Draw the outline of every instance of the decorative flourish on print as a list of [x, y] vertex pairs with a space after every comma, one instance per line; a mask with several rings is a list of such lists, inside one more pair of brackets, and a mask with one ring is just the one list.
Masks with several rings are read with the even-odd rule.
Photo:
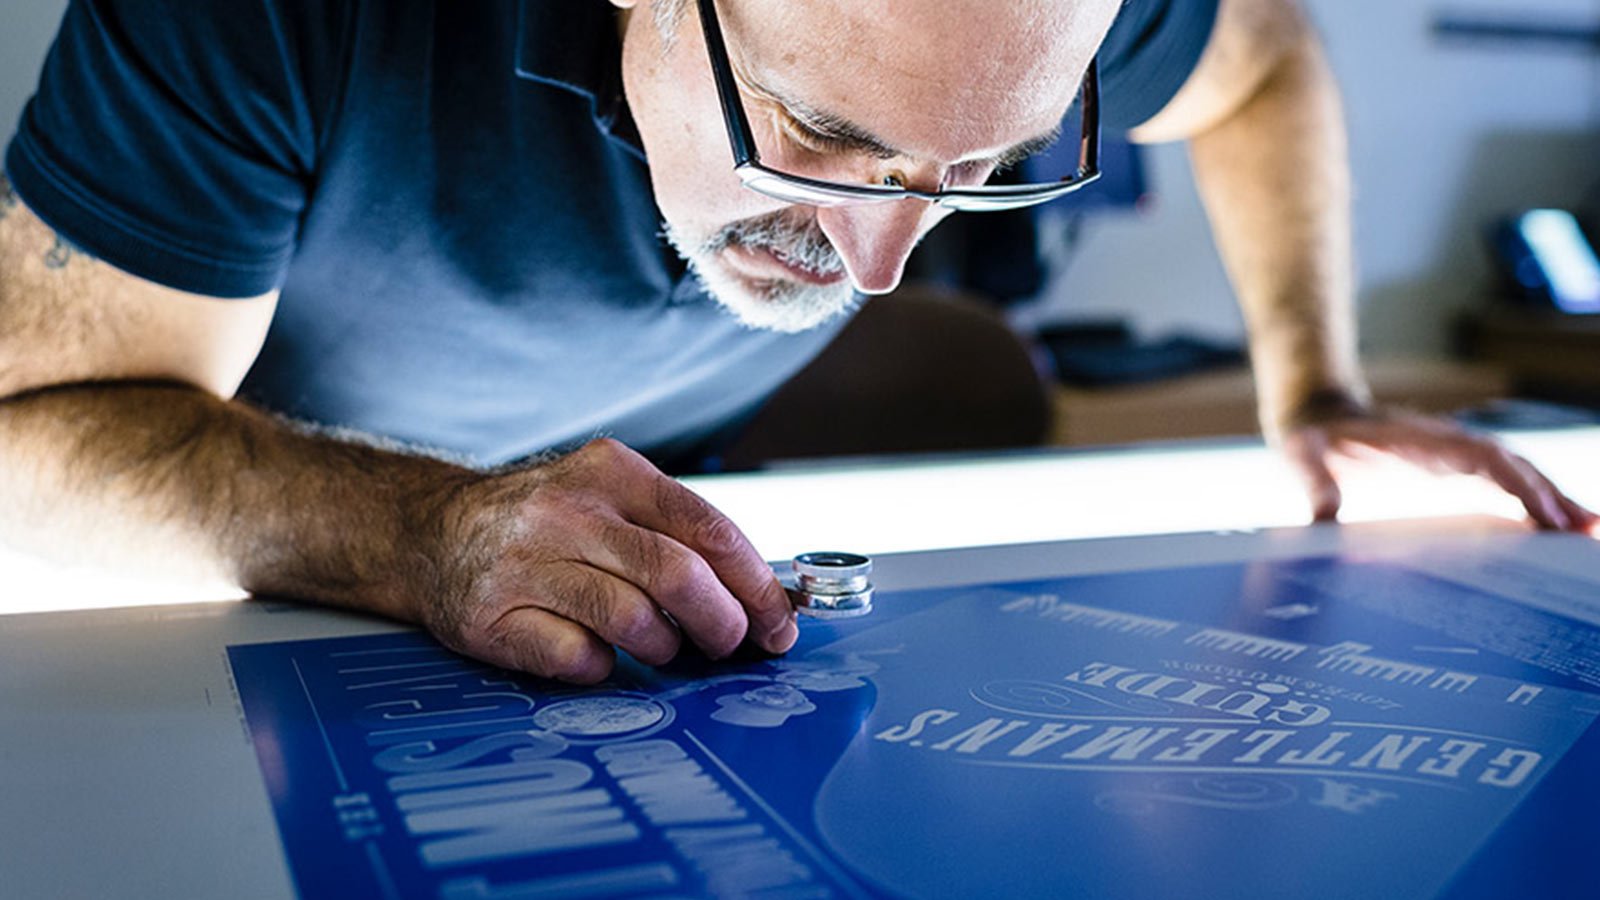
[[642, 694], [626, 693], [607, 693], [562, 700], [539, 709], [532, 717], [534, 724], [548, 732], [562, 736], [575, 744], [590, 744], [641, 739], [662, 730], [675, 718], [675, 710], [671, 705]]
[[1206, 628], [1185, 639], [1184, 643], [1193, 646], [1277, 661], [1288, 661], [1294, 659], [1307, 649], [1307, 645], [1216, 628]]
[[[724, 686], [737, 682], [757, 685], [735, 693], [724, 694], [716, 699], [719, 709], [712, 713], [712, 720], [743, 727], [768, 728], [781, 726], [791, 718], [810, 714], [818, 708], [810, 699], [809, 693], [828, 693], [859, 689], [869, 684], [867, 678], [881, 669], [879, 664], [866, 658], [867, 654], [852, 653], [842, 656], [820, 654], [801, 660], [782, 660], [771, 663], [769, 672], [753, 672], [706, 679], [662, 693], [656, 698], [664, 702], [717, 686]], [[876, 652], [872, 655], [900, 652], [898, 648]]]
[[1406, 684], [1420, 684], [1438, 672], [1434, 667], [1369, 655], [1372, 646], [1352, 641], [1345, 641], [1318, 651], [1322, 658], [1315, 666], [1319, 669]]
[[1138, 816], [1154, 814], [1164, 806], [1182, 805], [1248, 811], [1259, 811], [1285, 806], [1295, 801], [1300, 796], [1298, 788], [1283, 781], [1256, 777], [1222, 777], [1206, 776], [1166, 777], [1155, 780], [1148, 789], [1107, 791], [1096, 795], [1094, 803], [1102, 810], [1116, 814]]
[[782, 726], [792, 717], [808, 715], [818, 709], [804, 693], [786, 684], [770, 684], [737, 694], [730, 694], [717, 698], [718, 710], [712, 713], [711, 718], [716, 721], [745, 727], [770, 728]]
[[831, 692], [854, 689], [866, 686], [866, 677], [876, 673], [881, 666], [854, 653], [843, 658], [833, 657], [821, 657], [777, 664], [780, 670], [776, 676], [778, 682], [811, 692]]
[[991, 682], [971, 692], [972, 698], [981, 704], [1000, 711], [1047, 718], [1081, 718], [1085, 714], [1110, 710], [1143, 714], [1167, 714], [1173, 712], [1173, 706], [1156, 700], [1137, 697], [1119, 696], [1119, 700], [1112, 700], [1084, 690], [1059, 684], [1021, 680], [1006, 680]]
[[1310, 798], [1313, 805], [1332, 809], [1351, 814], [1362, 814], [1389, 800], [1397, 799], [1399, 795], [1392, 792], [1376, 789], [1353, 783], [1326, 778], [1317, 778], [1322, 788], [1321, 795]]

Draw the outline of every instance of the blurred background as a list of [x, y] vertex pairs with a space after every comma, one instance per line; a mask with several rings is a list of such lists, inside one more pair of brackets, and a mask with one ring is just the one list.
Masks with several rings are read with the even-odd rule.
[[[1595, 0], [1304, 0], [1320, 30], [1345, 97], [1356, 189], [1356, 226], [1363, 347], [1377, 355], [1441, 353], [1449, 349], [1451, 326], [1461, 312], [1482, 303], [1493, 276], [1481, 233], [1491, 219], [1522, 207], [1594, 204], [1600, 183], [1600, 3]], [[1088, 228], [1067, 278], [1056, 279], [1047, 293], [1049, 310], [1112, 313], [1132, 303], [1142, 330], [1185, 329], [1226, 340], [1242, 333], [1220, 265], [1204, 239], [1203, 218], [1181, 146], [1146, 151], [1154, 203], [1139, 213], [1102, 215]], [[1451, 24], [1480, 26], [1472, 34]]]
[[[1046, 208], [1039, 216], [1004, 227], [939, 232], [920, 253], [901, 303], [875, 301], [833, 352], [757, 418], [753, 431], [718, 464], [741, 469], [782, 457], [961, 449], [1039, 443], [1075, 445], [1250, 432], [1254, 424], [1249, 382], [1241, 355], [1242, 323], [1208, 233], [1182, 146], [1112, 150], [1106, 188], [1096, 199]], [[1559, 312], [1540, 287], [1518, 282], [1514, 248], [1491, 249], [1495, 227], [1527, 209], [1570, 210], [1592, 238], [1600, 199], [1600, 0], [1303, 0], [1317, 23], [1345, 95], [1354, 170], [1362, 348], [1380, 396], [1426, 410], [1472, 408], [1496, 421], [1585, 415], [1600, 403], [1600, 317]], [[10, 6], [0, 38], [0, 126], [8, 136], [29, 94], [65, 1], [33, 0]], [[997, 320], [1017, 336], [1017, 347], [972, 337]], [[855, 428], [838, 428], [842, 396], [864, 405]], [[813, 444], [817, 433], [858, 435], [853, 443]], [[1039, 375], [1036, 394], [1016, 393], [1032, 373]], [[920, 384], [928, 403], [904, 403]], [[1555, 402], [1558, 406], [1502, 402], [1507, 398]]]

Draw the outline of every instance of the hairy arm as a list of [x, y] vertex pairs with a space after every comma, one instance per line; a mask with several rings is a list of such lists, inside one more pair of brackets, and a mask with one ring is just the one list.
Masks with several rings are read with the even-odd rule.
[[1139, 141], [1187, 139], [1200, 193], [1246, 321], [1257, 388], [1260, 420], [1268, 439], [1279, 445], [1306, 485], [1316, 520], [1335, 519], [1343, 499], [1332, 462], [1357, 450], [1378, 450], [1429, 471], [1470, 473], [1488, 479], [1521, 501], [1533, 522], [1542, 527], [1600, 533], [1600, 518], [1569, 498], [1527, 462], [1486, 436], [1472, 434], [1445, 420], [1375, 409], [1359, 368], [1355, 327], [1350, 182], [1346, 132], [1337, 88], [1314, 33], [1296, 0], [1222, 0], [1213, 36], [1192, 78], [1165, 109], [1133, 133]]
[[259, 350], [277, 298], [222, 300], [183, 294], [143, 281], [74, 250], [0, 184], [0, 479], [0, 540], [44, 555], [118, 569], [227, 579], [253, 592], [278, 594], [359, 609], [425, 625], [449, 645], [502, 666], [585, 682], [605, 677], [618, 645], [646, 662], [665, 662], [686, 635], [714, 657], [728, 654], [747, 635], [775, 653], [788, 649], [796, 634], [787, 598], [770, 571], [729, 520], [624, 447], [603, 440], [559, 461], [513, 472], [483, 473], [434, 459], [317, 434], [230, 399]]
[[1197, 181], [1218, 247], [1244, 312], [1257, 381], [1260, 418], [1270, 437], [1321, 415], [1363, 408], [1370, 399], [1358, 367], [1354, 319], [1350, 189], [1345, 132], [1338, 92], [1314, 34], [1293, 0], [1222, 0], [1216, 30], [1194, 75], [1168, 107], [1133, 134], [1140, 141], [1187, 139]]
[[45, 226], [0, 182], [6, 200], [0, 226], [0, 505], [0, 534], [8, 543], [64, 560], [171, 575], [222, 578], [252, 590], [282, 592], [400, 614], [382, 574], [399, 571], [379, 548], [397, 543], [395, 514], [408, 487], [448, 473], [443, 464], [316, 438], [229, 399], [258, 351], [277, 297], [222, 300], [182, 294], [127, 275], [83, 253]]

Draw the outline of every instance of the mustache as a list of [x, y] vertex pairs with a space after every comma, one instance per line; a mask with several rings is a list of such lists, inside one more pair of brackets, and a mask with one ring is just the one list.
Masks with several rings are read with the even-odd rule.
[[790, 210], [779, 210], [772, 213], [737, 221], [725, 226], [703, 244], [701, 250], [709, 255], [733, 246], [767, 249], [808, 270], [822, 274], [831, 274], [844, 270], [844, 262], [813, 217], [797, 216]]

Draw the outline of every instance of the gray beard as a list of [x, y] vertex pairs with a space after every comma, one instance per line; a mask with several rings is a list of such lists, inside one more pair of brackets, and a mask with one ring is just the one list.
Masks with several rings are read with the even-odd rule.
[[734, 222], [698, 244], [665, 223], [662, 229], [665, 237], [698, 278], [708, 294], [747, 327], [793, 334], [813, 329], [853, 310], [859, 302], [847, 279], [831, 285], [817, 285], [776, 279], [760, 282], [753, 291], [749, 284], [724, 272], [715, 257], [731, 246], [770, 250], [803, 267], [826, 275], [843, 271], [843, 261], [813, 220], [796, 221], [792, 210], [781, 210], [770, 214]]

